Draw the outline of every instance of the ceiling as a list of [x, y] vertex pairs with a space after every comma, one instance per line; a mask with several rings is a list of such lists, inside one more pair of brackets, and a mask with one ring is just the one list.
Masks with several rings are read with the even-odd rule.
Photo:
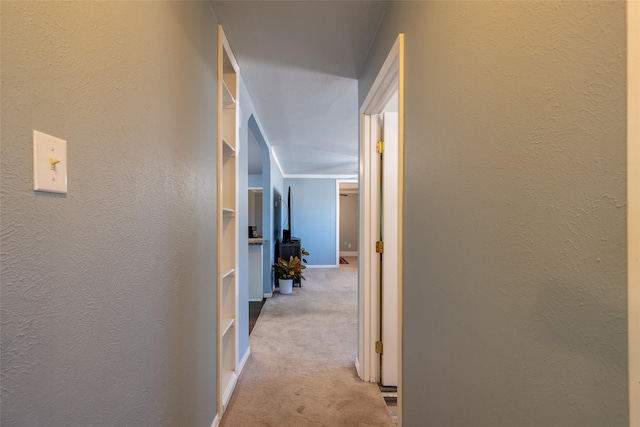
[[[326, 1], [212, 1], [213, 7], [239, 64], [241, 76], [252, 99], [264, 137], [271, 145], [285, 176], [309, 175], [356, 176], [358, 168], [358, 108], [357, 77], [387, 6], [385, 1]], [[250, 173], [260, 173], [261, 167], [256, 143], [250, 145]]]

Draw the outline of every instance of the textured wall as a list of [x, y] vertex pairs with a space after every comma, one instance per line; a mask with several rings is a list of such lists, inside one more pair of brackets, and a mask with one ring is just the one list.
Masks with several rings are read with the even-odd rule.
[[[210, 425], [216, 413], [216, 119], [216, 19], [207, 2], [2, 2], [2, 86], [1, 301], [2, 425], [39, 426], [78, 425]], [[32, 128], [68, 140], [68, 195], [34, 194], [32, 179]]]
[[635, 426], [640, 426], [640, 119], [640, 85], [640, 2], [627, 2], [627, 23], [627, 95], [628, 99], [627, 122], [628, 129], [627, 133], [628, 143], [627, 159], [628, 171], [628, 211], [628, 257], [629, 263], [628, 269], [629, 331], [629, 343], [630, 425]]
[[359, 88], [362, 101], [399, 31], [406, 33], [406, 123], [404, 234], [404, 421], [406, 426], [628, 426], [626, 274], [625, 135], [625, 2], [392, 2], [373, 46]]

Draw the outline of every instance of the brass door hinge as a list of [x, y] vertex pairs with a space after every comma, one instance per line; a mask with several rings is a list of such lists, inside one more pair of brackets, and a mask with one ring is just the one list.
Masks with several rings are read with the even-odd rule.
[[383, 354], [383, 344], [381, 341], [377, 341], [375, 344], [375, 350], [377, 354]]
[[376, 152], [380, 154], [382, 154], [384, 151], [384, 140], [381, 140], [376, 143]]
[[382, 254], [384, 250], [384, 242], [382, 241], [377, 241], [376, 244], [376, 253], [378, 253]]

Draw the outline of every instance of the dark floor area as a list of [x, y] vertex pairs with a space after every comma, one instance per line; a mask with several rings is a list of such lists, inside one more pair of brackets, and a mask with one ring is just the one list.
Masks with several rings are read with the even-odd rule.
[[263, 298], [262, 301], [249, 301], [249, 335], [252, 331], [259, 316], [263, 306], [267, 298]]
[[397, 387], [393, 386], [384, 386], [380, 385], [380, 390], [390, 412], [392, 418], [396, 427], [398, 424], [398, 418], [397, 395]]

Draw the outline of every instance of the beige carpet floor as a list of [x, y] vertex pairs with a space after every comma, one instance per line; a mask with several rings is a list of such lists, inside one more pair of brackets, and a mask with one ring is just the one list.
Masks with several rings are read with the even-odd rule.
[[292, 295], [281, 295], [276, 291], [273, 298], [267, 300], [250, 338], [251, 355], [245, 366], [227, 410], [222, 419], [221, 427], [271, 426], [275, 427], [306, 426], [394, 426], [391, 416], [377, 385], [363, 382], [357, 377], [354, 365], [357, 349], [357, 260], [348, 258], [350, 263], [335, 269], [306, 269], [302, 288], [295, 287]]

